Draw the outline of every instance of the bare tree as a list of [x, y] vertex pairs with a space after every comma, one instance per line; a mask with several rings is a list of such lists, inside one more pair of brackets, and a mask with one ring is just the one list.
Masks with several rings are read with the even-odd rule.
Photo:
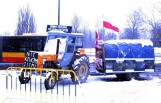
[[153, 35], [151, 38], [151, 39], [153, 42], [154, 46], [161, 47], [161, 21], [159, 21], [155, 23], [155, 28], [153, 28], [152, 27], [151, 32]]
[[25, 7], [21, 8], [18, 12], [18, 17], [17, 28], [15, 33], [17, 34], [15, 35], [22, 35], [24, 33], [31, 33], [36, 32], [36, 27], [35, 18], [28, 4], [27, 7]]
[[139, 30], [142, 25], [143, 21], [142, 23], [142, 10], [140, 9], [136, 9], [138, 10], [135, 10], [131, 13], [133, 14], [130, 14], [127, 21], [128, 25], [128, 33], [127, 31], [125, 32], [129, 34], [126, 34], [129, 36], [126, 36], [130, 39], [138, 39], [139, 37]]
[[84, 42], [83, 40], [84, 44], [84, 47], [87, 48], [94, 47], [94, 41], [95, 43], [94, 38], [92, 31], [90, 30], [89, 29], [89, 23], [85, 21], [82, 20], [81, 17], [79, 17], [76, 15], [75, 14], [71, 22], [72, 26], [73, 29], [72, 29], [74, 33], [76, 33], [80, 32], [84, 34]]
[[157, 19], [155, 18], [157, 17], [156, 10], [157, 10], [154, 4], [148, 9], [149, 12], [148, 13], [143, 15], [144, 17], [143, 21], [145, 21], [143, 22], [149, 25], [154, 29], [156, 28]]
[[89, 23], [85, 21], [81, 21], [81, 25], [80, 23], [82, 30], [80, 30], [84, 32], [83, 33], [89, 30]]
[[72, 23], [73, 32], [77, 33], [79, 28], [80, 28], [81, 20], [82, 19], [75, 14], [72, 20], [71, 25]]
[[85, 38], [84, 39], [84, 47], [87, 48], [93, 48], [95, 44], [95, 40], [94, 35], [95, 35], [92, 31], [88, 29], [88, 31], [87, 29], [85, 33], [84, 31]]
[[161, 41], [160, 36], [161, 38], [161, 24], [160, 26], [161, 22], [160, 18], [157, 18], [161, 16], [161, 12], [159, 11], [161, 11], [161, 7], [157, 4], [153, 4], [149, 7], [151, 8], [146, 8], [148, 9], [148, 13], [146, 14], [144, 14], [144, 19], [143, 20], [146, 25], [150, 27], [150, 30], [149, 30], [151, 34], [151, 39], [153, 42], [155, 47], [156, 46], [161, 46], [160, 39]]
[[104, 40], [116, 40], [117, 39], [117, 35], [115, 33], [111, 32], [109, 32], [109, 33], [105, 35]]
[[124, 28], [124, 32], [120, 35], [120, 39], [132, 39], [132, 37], [133, 37], [131, 28]]

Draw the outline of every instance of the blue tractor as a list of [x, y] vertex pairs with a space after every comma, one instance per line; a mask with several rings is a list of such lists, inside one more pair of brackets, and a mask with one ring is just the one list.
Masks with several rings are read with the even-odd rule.
[[[80, 33], [71, 33], [72, 26], [54, 25], [48, 25], [47, 28], [47, 38], [44, 50], [43, 52], [31, 51], [27, 52], [26, 55], [24, 65], [24, 67], [29, 68], [44, 68], [55, 69], [72, 70], [74, 71], [79, 79], [80, 83], [86, 82], [87, 78], [89, 74], [89, 59], [85, 53], [83, 51], [83, 44], [84, 34]], [[50, 79], [54, 76], [56, 78], [56, 77], [60, 77], [61, 73], [58, 74], [58, 76], [54, 73], [53, 74], [49, 73], [48, 77], [45, 79], [44, 84], [46, 89], [53, 89], [56, 83], [56, 79]], [[29, 82], [30, 78], [31, 77], [24, 77], [24, 73], [22, 69], [21, 76], [19, 76], [19, 80], [22, 84], [25, 83]], [[74, 74], [72, 72], [71, 75], [71, 80], [74, 82], [78, 82], [78, 80], [75, 80]]]

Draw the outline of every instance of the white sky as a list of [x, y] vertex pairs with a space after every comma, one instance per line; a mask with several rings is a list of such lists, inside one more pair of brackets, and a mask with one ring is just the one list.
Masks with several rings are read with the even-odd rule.
[[[125, 28], [127, 14], [128, 15], [132, 10], [139, 8], [137, 7], [141, 7], [145, 8], [145, 7], [153, 2], [160, 1], [158, 0], [59, 0], [61, 1], [60, 18], [60, 24], [63, 25], [71, 25], [71, 20], [75, 13], [76, 14], [82, 18], [82, 19], [90, 24], [90, 28], [95, 28], [96, 24], [97, 21], [98, 23], [98, 20], [102, 23], [103, 20], [107, 21], [120, 28], [121, 30], [124, 26]], [[11, 32], [11, 34], [13, 33], [16, 27], [17, 13], [20, 8], [28, 3], [30, 6], [35, 16], [37, 24], [37, 32], [41, 33], [45, 32], [47, 23], [48, 24], [57, 24], [58, 22], [58, 18], [57, 20], [58, 14], [58, 0], [0, 0], [0, 14], [1, 12], [0, 21], [0, 33], [7, 32]]]

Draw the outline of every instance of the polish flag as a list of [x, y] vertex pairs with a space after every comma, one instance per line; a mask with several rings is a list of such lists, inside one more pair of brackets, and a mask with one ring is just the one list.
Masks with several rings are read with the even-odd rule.
[[106, 22], [108, 21], [103, 21], [103, 27], [113, 30], [117, 32], [119, 32], [119, 29], [111, 24], [112, 23]]

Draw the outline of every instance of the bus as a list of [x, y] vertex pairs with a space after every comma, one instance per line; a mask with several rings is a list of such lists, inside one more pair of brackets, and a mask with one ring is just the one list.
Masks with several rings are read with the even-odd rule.
[[12, 66], [23, 66], [24, 61], [25, 53], [30, 50], [35, 51], [43, 51], [46, 40], [47, 35], [45, 34], [43, 35], [30, 33], [28, 34], [26, 34], [14, 36], [0, 36], [0, 70], [6, 69], [7, 67]]

